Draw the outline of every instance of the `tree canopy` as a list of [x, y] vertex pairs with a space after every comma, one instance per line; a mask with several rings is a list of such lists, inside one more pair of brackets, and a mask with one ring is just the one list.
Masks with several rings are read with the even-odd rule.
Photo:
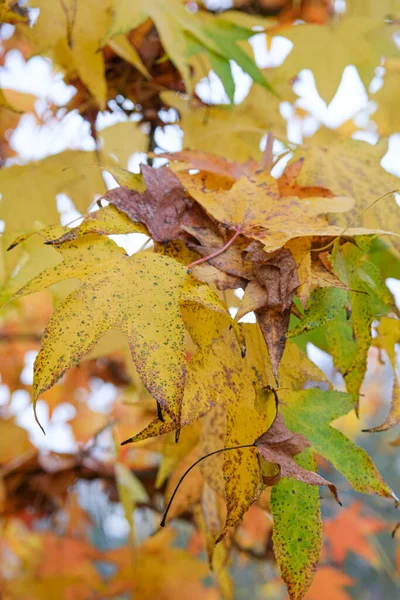
[[[61, 598], [207, 599], [271, 598], [348, 600], [365, 584], [347, 564], [355, 554], [373, 569], [371, 588], [394, 598], [398, 477], [399, 376], [396, 352], [400, 339], [400, 313], [389, 278], [400, 278], [400, 162], [391, 149], [399, 140], [400, 5], [398, 1], [278, 1], [188, 2], [181, 0], [1, 0], [0, 5], [1, 70], [0, 77], [0, 218], [5, 226], [1, 237], [0, 408], [0, 596], [6, 600]], [[69, 100], [56, 103], [39, 90], [32, 94], [1, 82], [16, 53], [29, 65], [46, 63], [69, 92]], [[27, 162], [14, 146], [15, 134], [25, 128], [31, 118], [37, 131], [59, 131], [78, 121], [83, 138], [55, 152], [50, 144], [40, 159]], [[345, 73], [352, 73], [364, 103], [334, 127], [323, 114], [346, 92]], [[59, 205], [64, 197], [79, 217], [65, 220]], [[310, 79], [315, 103], [305, 101], [304, 85]], [[28, 397], [29, 414], [18, 399]]]

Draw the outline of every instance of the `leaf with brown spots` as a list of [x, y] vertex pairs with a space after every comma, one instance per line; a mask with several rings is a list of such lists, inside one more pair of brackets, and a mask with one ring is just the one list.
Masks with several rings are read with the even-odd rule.
[[[318, 487], [307, 484], [296, 478], [287, 479], [283, 478], [271, 489], [271, 509], [274, 523], [273, 532], [274, 553], [284, 581], [287, 586], [291, 599], [298, 600], [304, 596], [313, 580], [320, 556], [322, 545], [322, 525]], [[316, 466], [312, 451], [307, 449], [295, 456], [294, 463], [298, 469], [302, 469], [315, 475]]]
[[[323, 186], [329, 188], [333, 193], [350, 196], [356, 199], [355, 207], [345, 215], [332, 215], [329, 219], [330, 223], [341, 226], [354, 225], [377, 228], [394, 232], [398, 234], [400, 230], [400, 209], [396, 202], [394, 194], [389, 194], [374, 204], [381, 196], [392, 191], [398, 191], [400, 187], [400, 182], [399, 178], [387, 172], [380, 163], [387, 150], [387, 141], [383, 139], [375, 146], [363, 141], [347, 139], [324, 147], [312, 146], [307, 148], [300, 148], [295, 152], [293, 160], [304, 159], [304, 164], [299, 177], [299, 184], [309, 186]], [[400, 246], [399, 238], [391, 236], [389, 240], [398, 250]]]
[[[129, 257], [108, 238], [88, 235], [73, 241], [62, 244], [58, 247], [65, 260], [59, 265], [40, 274], [17, 293], [16, 298], [33, 293], [64, 279], [79, 278], [82, 284], [60, 304], [56, 307], [44, 332], [41, 349], [35, 361], [34, 374], [34, 395], [35, 401], [42, 392], [50, 388], [69, 368], [77, 363], [109, 329], [118, 328], [127, 336], [136, 368], [149, 391], [175, 422], [179, 423], [186, 370], [184, 338], [184, 326], [180, 313], [179, 301], [187, 275], [184, 267], [169, 257], [148, 253], [140, 253]], [[51, 237], [53, 230], [46, 234]]]

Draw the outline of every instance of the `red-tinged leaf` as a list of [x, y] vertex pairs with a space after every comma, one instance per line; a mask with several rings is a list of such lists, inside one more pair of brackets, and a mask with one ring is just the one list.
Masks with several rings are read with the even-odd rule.
[[354, 579], [344, 573], [329, 566], [323, 566], [318, 569], [313, 584], [305, 597], [305, 600], [321, 600], [322, 597], [325, 600], [351, 600], [352, 596], [347, 592], [346, 587], [350, 587], [355, 583]]
[[273, 477], [273, 481], [270, 483], [267, 476], [263, 478], [266, 485], [275, 484], [282, 478], [294, 478], [304, 483], [312, 485], [327, 485], [336, 501], [340, 503], [338, 497], [336, 487], [328, 481], [314, 472], [304, 469], [294, 461], [294, 456], [300, 453], [311, 445], [309, 441], [301, 434], [294, 434], [288, 430], [284, 422], [282, 415], [278, 413], [274, 422], [268, 430], [254, 442], [260, 454], [266, 462], [279, 465], [279, 475]]
[[154, 241], [165, 242], [176, 238], [180, 230], [180, 220], [189, 206], [184, 189], [175, 175], [167, 168], [154, 169], [146, 165], [142, 165], [141, 170], [146, 186], [146, 190], [142, 192], [125, 187], [116, 188], [106, 193], [104, 198], [121, 211], [128, 215], [132, 220], [146, 225]]
[[328, 520], [324, 522], [324, 533], [327, 538], [330, 556], [334, 562], [340, 565], [343, 563], [348, 553], [352, 552], [365, 560], [368, 564], [377, 564], [378, 560], [378, 555], [376, 550], [367, 537], [389, 528], [389, 523], [370, 516], [361, 514], [362, 506], [360, 502], [354, 502], [348, 507], [340, 511], [335, 518]]

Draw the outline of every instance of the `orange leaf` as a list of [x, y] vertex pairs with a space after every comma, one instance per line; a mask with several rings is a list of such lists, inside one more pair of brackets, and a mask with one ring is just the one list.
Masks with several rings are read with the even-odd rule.
[[355, 502], [347, 508], [339, 512], [335, 518], [329, 520], [324, 523], [324, 532], [328, 539], [331, 557], [338, 564], [343, 564], [346, 554], [351, 551], [370, 563], [377, 563], [378, 557], [375, 549], [368, 540], [368, 536], [381, 531], [387, 528], [388, 524], [377, 519], [361, 515], [361, 502]]

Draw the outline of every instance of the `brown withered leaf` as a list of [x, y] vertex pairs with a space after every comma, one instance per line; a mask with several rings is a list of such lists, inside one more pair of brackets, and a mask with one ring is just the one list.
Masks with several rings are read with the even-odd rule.
[[142, 165], [141, 170], [146, 186], [146, 190], [141, 192], [124, 187], [116, 188], [107, 192], [103, 197], [118, 209], [126, 214], [134, 221], [145, 224], [155, 242], [166, 242], [178, 237], [180, 230], [180, 222], [189, 205], [184, 189], [175, 175], [168, 169], [164, 167], [154, 169], [146, 165]]
[[292, 301], [294, 291], [300, 284], [297, 273], [296, 264], [291, 253], [287, 248], [283, 248], [267, 258], [266, 262], [261, 264], [257, 263], [253, 266], [257, 281], [268, 291], [268, 307], [285, 309], [290, 308]]
[[260, 309], [266, 305], [268, 301], [268, 291], [256, 280], [254, 280], [249, 282], [246, 288], [245, 293], [240, 303], [235, 319], [239, 320], [247, 314], [251, 312], [254, 312]]
[[[242, 280], [237, 287], [242, 287], [247, 282], [244, 280], [250, 280], [254, 278], [253, 270], [250, 263], [244, 261], [242, 252], [243, 244], [235, 243], [230, 246], [222, 253], [206, 261], [215, 267], [222, 270], [226, 273], [241, 279]], [[214, 247], [204, 246], [188, 243], [188, 247], [203, 257], [211, 256], [215, 251], [223, 247], [224, 243], [223, 242], [218, 246]]]
[[[290, 311], [294, 292], [300, 284], [297, 272], [296, 264], [291, 253], [286, 247], [275, 253], [263, 263], [254, 263], [254, 271], [259, 287], [253, 285], [246, 288], [243, 304], [250, 308], [252, 302], [247, 296], [254, 295], [253, 309], [267, 345], [271, 361], [274, 377], [278, 382], [278, 367], [284, 351], [286, 343], [285, 335], [288, 329], [290, 317]], [[266, 302], [260, 306], [263, 296], [261, 287], [266, 291]]]
[[255, 445], [263, 459], [269, 463], [278, 465], [279, 469], [279, 473], [271, 478], [264, 476], [264, 483], [267, 485], [275, 485], [279, 481], [281, 477], [288, 478], [295, 478], [304, 483], [312, 485], [327, 485], [330, 491], [337, 502], [341, 504], [338, 497], [336, 486], [331, 483], [316, 473], [305, 469], [299, 466], [294, 460], [295, 456], [310, 446], [310, 442], [301, 434], [293, 434], [286, 426], [282, 415], [278, 413], [271, 427], [255, 441]]

